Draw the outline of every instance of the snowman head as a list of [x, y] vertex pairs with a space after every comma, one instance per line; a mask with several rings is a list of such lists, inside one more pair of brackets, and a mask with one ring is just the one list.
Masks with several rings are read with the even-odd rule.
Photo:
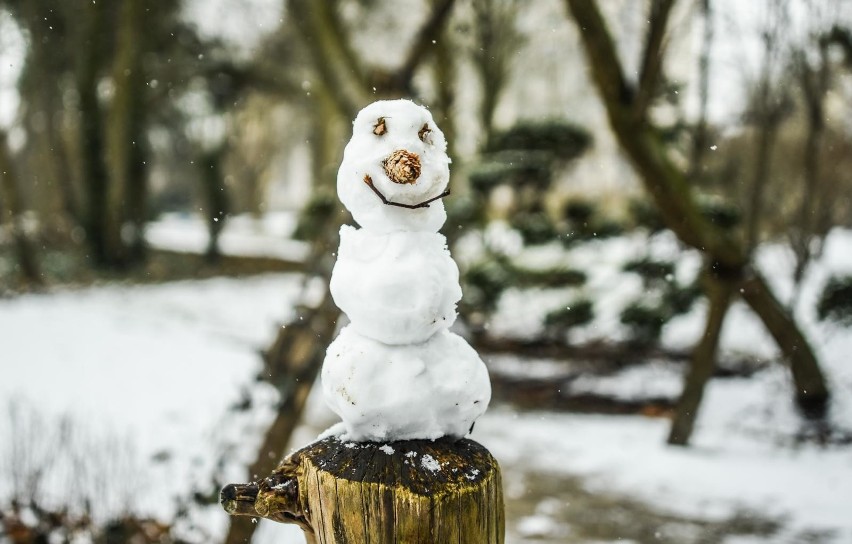
[[446, 140], [428, 110], [408, 100], [375, 101], [359, 112], [353, 124], [353, 135], [346, 147], [337, 180], [338, 196], [362, 227], [383, 232], [400, 231], [437, 231], [447, 219], [441, 197], [446, 196], [449, 179], [449, 159], [446, 153]]

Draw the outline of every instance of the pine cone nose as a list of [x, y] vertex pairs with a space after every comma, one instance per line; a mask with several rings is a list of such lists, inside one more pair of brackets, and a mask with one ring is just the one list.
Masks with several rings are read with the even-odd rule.
[[396, 150], [389, 155], [383, 162], [383, 167], [386, 174], [392, 182], [400, 184], [412, 184], [416, 182], [421, 173], [421, 163], [418, 155], [405, 150]]

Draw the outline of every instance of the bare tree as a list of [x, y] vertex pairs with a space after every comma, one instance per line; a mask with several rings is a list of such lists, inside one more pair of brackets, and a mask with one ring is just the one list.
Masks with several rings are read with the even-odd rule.
[[145, 247], [143, 232], [147, 217], [147, 169], [148, 158], [146, 127], [146, 114], [148, 110], [145, 93], [147, 80], [143, 63], [143, 57], [151, 28], [151, 8], [141, 0], [127, 0], [121, 3], [118, 15], [115, 58], [113, 62], [112, 79], [115, 89], [107, 120], [108, 164], [110, 171], [110, 184], [108, 188], [107, 231], [107, 248], [114, 265], [125, 266], [143, 261]]
[[[613, 132], [658, 208], [665, 223], [685, 244], [702, 252], [706, 260], [705, 275], [708, 281], [718, 283], [719, 296], [712, 297], [705, 331], [694, 352], [692, 364], [698, 369], [712, 359], [728, 299], [724, 292], [738, 292], [764, 324], [789, 362], [795, 384], [795, 398], [804, 415], [819, 418], [825, 413], [829, 397], [828, 389], [813, 350], [793, 319], [785, 310], [759, 272], [753, 267], [748, 249], [734, 237], [716, 227], [701, 214], [685, 172], [670, 156], [659, 130], [649, 118], [648, 111], [654, 91], [660, 80], [664, 55], [662, 40], [674, 0], [653, 0], [638, 82], [632, 83], [626, 78], [604, 18], [594, 0], [565, 0], [576, 24], [588, 59], [592, 79], [605, 106]], [[696, 416], [698, 406], [708, 374], [705, 370], [689, 373], [689, 379], [679, 412], [668, 441], [674, 444], [686, 444]]]
[[473, 50], [474, 65], [479, 74], [482, 90], [480, 109], [480, 122], [484, 135], [487, 142], [493, 130], [494, 115], [501, 92], [505, 87], [511, 68], [511, 61], [522, 40], [515, 26], [520, 5], [514, 0], [473, 0], [472, 5], [475, 17], [475, 31], [476, 39]]
[[5, 214], [13, 239], [22, 278], [27, 282], [37, 285], [42, 284], [42, 279], [34, 250], [27, 234], [24, 218], [24, 207], [22, 203], [20, 192], [20, 183], [16, 173], [16, 168], [8, 145], [7, 136], [5, 130], [0, 130], [0, 197], [5, 204]]

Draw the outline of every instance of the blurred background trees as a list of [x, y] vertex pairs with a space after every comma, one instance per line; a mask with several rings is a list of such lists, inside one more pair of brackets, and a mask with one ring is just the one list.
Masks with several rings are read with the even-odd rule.
[[[407, 97], [428, 106], [450, 141], [453, 191], [445, 233], [461, 265], [465, 296], [460, 308], [461, 325], [482, 350], [593, 359], [600, 374], [630, 359], [661, 356], [688, 362], [683, 396], [666, 409], [675, 411], [670, 443], [687, 444], [707, 381], [720, 372], [718, 343], [725, 317], [739, 298], [749, 305], [774, 337], [795, 380], [794, 396], [805, 414], [821, 422], [830, 396], [816, 352], [794, 318], [804, 279], [833, 228], [852, 228], [852, 8], [847, 0], [786, 0], [740, 3], [731, 0], [553, 1], [530, 4], [516, 0], [408, 0], [404, 2], [268, 0], [261, 17], [247, 25], [237, 16], [250, 8], [234, 0], [207, 3], [187, 0], [0, 0], [0, 206], [0, 279], [5, 293], [108, 278], [165, 279], [223, 272], [234, 253], [221, 246], [231, 223], [250, 219], [255, 229], [279, 211], [298, 216], [284, 236], [310, 243], [306, 255], [281, 264], [327, 282], [343, 212], [335, 196], [335, 175], [357, 110], [375, 99]], [[278, 413], [250, 470], [265, 474], [286, 446], [340, 316], [326, 291], [318, 298], [306, 287], [297, 322], [283, 329], [265, 354], [264, 378], [281, 394]], [[169, 216], [196, 217], [207, 233], [197, 262], [175, 265], [184, 257], [157, 244], [150, 232]], [[820, 318], [848, 324], [852, 309], [849, 276], [829, 278], [816, 310]], [[704, 331], [689, 353], [676, 353], [661, 342], [668, 323], [692, 311], [704, 312]], [[766, 244], [782, 245], [795, 262], [789, 289], [768, 283], [756, 262]], [[639, 251], [607, 261], [620, 275], [603, 278], [590, 259], [602, 240], [638, 240]], [[521, 300], [534, 306], [521, 326], [494, 327], [494, 315], [516, 312]], [[670, 240], [674, 251], [662, 256], [651, 247], [651, 240]], [[228, 542], [244, 541], [254, 529], [233, 527]], [[593, 333], [602, 322], [620, 332], [604, 339]], [[241, 260], [238, 272], [256, 271], [260, 261]], [[613, 303], [606, 297], [627, 285], [636, 286]], [[701, 265], [685, 266], [685, 254]]]

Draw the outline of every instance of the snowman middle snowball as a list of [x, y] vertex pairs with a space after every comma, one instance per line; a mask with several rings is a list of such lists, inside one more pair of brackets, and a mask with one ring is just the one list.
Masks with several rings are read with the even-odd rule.
[[456, 319], [456, 303], [460, 300], [459, 271], [448, 250], [445, 237], [437, 232], [447, 218], [441, 198], [448, 194], [449, 164], [444, 136], [427, 110], [407, 100], [379, 101], [364, 108], [353, 122], [353, 135], [344, 152], [337, 182], [338, 196], [362, 228], [342, 226], [338, 255], [329, 288], [336, 304], [346, 313], [351, 322], [330, 345], [321, 371], [325, 402], [342, 417], [346, 439], [375, 441], [465, 435], [490, 401], [490, 383], [485, 365], [465, 340], [447, 330]]

